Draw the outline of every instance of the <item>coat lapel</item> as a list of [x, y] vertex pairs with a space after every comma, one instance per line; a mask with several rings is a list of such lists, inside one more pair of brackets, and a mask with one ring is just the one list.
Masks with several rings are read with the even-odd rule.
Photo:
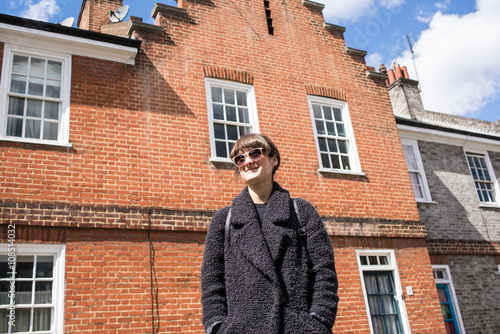
[[[260, 223], [257, 212], [246, 187], [233, 201], [231, 215], [231, 223], [234, 227], [231, 231], [231, 244], [238, 248], [241, 254], [256, 268], [265, 276], [275, 283], [279, 281], [273, 258], [278, 257], [281, 235], [272, 235], [265, 238]], [[283, 229], [276, 225], [286, 225], [290, 217], [290, 208], [289, 203], [290, 197], [288, 192], [275, 183], [273, 189], [264, 218], [264, 224], [273, 226], [271, 229], [275, 232]], [[272, 242], [268, 245], [269, 241], [277, 240], [277, 242]], [[267, 233], [271, 232], [266, 229]]]

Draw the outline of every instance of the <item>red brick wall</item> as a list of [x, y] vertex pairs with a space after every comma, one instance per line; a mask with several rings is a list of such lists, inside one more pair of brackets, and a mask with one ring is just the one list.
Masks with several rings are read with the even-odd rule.
[[[35, 145], [0, 143], [0, 199], [16, 201], [130, 207], [155, 207], [191, 210], [214, 210], [226, 205], [243, 186], [241, 182], [233, 179], [232, 167], [211, 165], [203, 66], [215, 66], [246, 72], [253, 76], [261, 132], [270, 135], [283, 153], [283, 162], [276, 179], [294, 195], [312, 200], [322, 215], [356, 218], [381, 218], [404, 221], [419, 221], [385, 84], [367, 78], [364, 59], [347, 53], [341, 34], [325, 31], [321, 14], [303, 5], [299, 0], [271, 1], [275, 36], [268, 35], [262, 1], [231, 2], [220, 0], [214, 6], [197, 2], [185, 2], [188, 18], [173, 17], [166, 19], [160, 12], [157, 23], [168, 27], [164, 36], [150, 36], [136, 32], [144, 40], [135, 66], [73, 56], [70, 129], [71, 150]], [[308, 86], [330, 87], [345, 94], [348, 104], [364, 177], [335, 174], [320, 174], [306, 94]]]

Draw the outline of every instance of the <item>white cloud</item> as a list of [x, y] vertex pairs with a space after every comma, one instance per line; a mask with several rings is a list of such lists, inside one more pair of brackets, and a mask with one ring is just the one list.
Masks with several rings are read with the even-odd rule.
[[435, 7], [440, 10], [447, 9], [451, 4], [451, 0], [444, 0], [444, 1], [436, 3], [435, 2]]
[[60, 12], [60, 8], [57, 3], [57, 0], [41, 0], [37, 3], [34, 4], [32, 0], [27, 0], [29, 1], [25, 1], [25, 5], [26, 9], [21, 12], [20, 16], [26, 18], [42, 21], [49, 21], [52, 17], [56, 15]]
[[326, 5], [323, 13], [326, 20], [333, 23], [344, 22], [355, 22], [362, 18], [375, 15], [380, 10], [384, 10], [395, 11], [400, 8], [404, 1], [405, 0], [352, 0], [348, 1], [332, 0], [317, 0]]
[[[414, 48], [423, 101], [426, 109], [430, 110], [471, 117], [480, 109], [500, 95], [500, 40], [497, 35], [500, 30], [500, 21], [497, 16], [500, 11], [500, 2], [496, 0], [477, 0], [476, 11], [463, 16], [453, 15], [445, 15], [440, 12], [435, 13], [430, 22], [428, 29], [422, 31], [421, 35], [415, 43]], [[406, 51], [398, 61], [401, 65], [406, 65], [412, 78], [416, 78], [410, 53]]]
[[365, 59], [366, 64], [375, 68], [376, 71], [378, 71], [381, 64], [383, 64], [383, 57], [381, 54], [377, 53], [372, 53], [374, 54], [369, 54]]

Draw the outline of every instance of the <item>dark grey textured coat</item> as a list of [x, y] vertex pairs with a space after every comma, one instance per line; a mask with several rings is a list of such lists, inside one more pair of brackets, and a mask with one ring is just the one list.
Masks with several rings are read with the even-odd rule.
[[313, 206], [302, 198], [297, 200], [301, 218], [306, 226], [307, 237], [305, 241], [298, 233], [299, 225], [289, 193], [275, 182], [262, 224], [246, 187], [233, 201], [231, 212], [231, 224], [229, 234], [225, 235], [224, 228], [229, 207], [223, 208], [216, 213], [211, 221], [206, 239], [201, 278], [203, 321], [206, 333], [229, 334], [326, 334], [330, 333], [335, 320], [337, 309], [337, 278], [335, 268], [333, 251], [325, 228]]

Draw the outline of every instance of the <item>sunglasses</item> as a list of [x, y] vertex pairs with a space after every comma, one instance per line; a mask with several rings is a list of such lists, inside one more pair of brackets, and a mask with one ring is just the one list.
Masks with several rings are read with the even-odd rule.
[[243, 154], [239, 154], [234, 157], [232, 159], [234, 163], [237, 167], [242, 167], [245, 163], [246, 157], [248, 156], [252, 161], [256, 161], [260, 160], [263, 156], [263, 148], [254, 148]]

